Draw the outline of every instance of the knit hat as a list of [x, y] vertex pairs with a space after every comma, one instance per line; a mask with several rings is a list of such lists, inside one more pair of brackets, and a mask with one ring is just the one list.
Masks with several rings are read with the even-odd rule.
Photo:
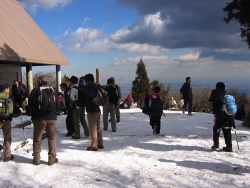
[[76, 76], [72, 76], [69, 80], [71, 82], [76, 84], [77, 82], [78, 84], [78, 78]]
[[10, 85], [8, 83], [4, 82], [5, 83], [1, 83], [0, 86], [0, 91], [6, 90], [5, 89], [10, 87]]

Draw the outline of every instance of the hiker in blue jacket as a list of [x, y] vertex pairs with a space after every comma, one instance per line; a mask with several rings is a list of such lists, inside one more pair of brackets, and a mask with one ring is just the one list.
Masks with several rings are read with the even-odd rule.
[[[101, 112], [99, 106], [94, 103], [94, 99], [97, 95], [97, 86], [95, 82], [94, 84], [94, 77], [92, 74], [88, 74], [83, 78], [85, 79], [84, 82], [79, 83], [79, 90], [86, 94], [86, 109], [88, 121], [89, 128], [89, 132], [92, 142], [91, 146], [87, 147], [87, 150], [90, 151], [98, 151], [98, 149], [102, 149], [104, 148], [103, 143], [102, 130], [100, 126], [100, 116]], [[85, 85], [84, 83], [85, 81]]]
[[211, 148], [214, 150], [219, 150], [219, 140], [220, 132], [222, 129], [224, 137], [226, 146], [227, 147], [223, 147], [223, 150], [228, 152], [232, 152], [233, 151], [232, 146], [232, 141], [231, 130], [236, 127], [235, 126], [234, 117], [233, 115], [229, 115], [222, 111], [223, 100], [226, 93], [225, 86], [226, 85], [222, 82], [218, 82], [216, 85], [216, 89], [212, 90], [210, 98], [209, 97], [209, 102], [212, 102], [213, 108], [213, 112], [215, 119], [215, 123], [213, 127], [213, 138], [214, 144]]

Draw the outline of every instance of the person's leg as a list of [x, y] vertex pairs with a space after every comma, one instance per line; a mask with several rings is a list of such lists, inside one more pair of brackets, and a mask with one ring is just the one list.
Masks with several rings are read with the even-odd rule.
[[161, 124], [161, 116], [156, 116], [156, 123], [157, 129], [156, 130], [156, 134], [160, 134]]
[[225, 146], [223, 149], [224, 150], [226, 151], [229, 150], [227, 151], [232, 151], [232, 140], [231, 129], [228, 129], [222, 128], [223, 133], [225, 141], [226, 146], [226, 150], [225, 150]]
[[116, 105], [115, 110], [117, 121], [118, 124], [120, 121], [120, 109], [119, 105], [120, 104]]
[[103, 143], [102, 130], [100, 126], [100, 114], [102, 113], [98, 112], [96, 113], [95, 114], [95, 119], [97, 126], [97, 131], [98, 143], [98, 147], [99, 149], [103, 149], [104, 147], [103, 148]]
[[116, 126], [115, 111], [115, 105], [111, 103], [109, 103], [109, 110], [111, 118], [111, 123], [112, 131], [115, 132], [116, 132]]
[[80, 138], [80, 127], [79, 123], [80, 119], [80, 110], [82, 109], [78, 108], [80, 109], [74, 109], [73, 112], [73, 117], [75, 132], [75, 138]]
[[73, 134], [74, 133], [75, 133], [74, 123], [73, 118], [73, 111], [72, 110], [68, 110], [68, 113], [66, 118], [66, 122], [67, 132], [68, 130], [67, 136], [72, 136]]
[[103, 129], [106, 130], [108, 129], [108, 118], [109, 112], [108, 108], [109, 110], [108, 105], [110, 104], [106, 105], [103, 107]]
[[47, 123], [45, 128], [48, 141], [48, 151], [49, 161], [49, 165], [50, 165], [58, 161], [56, 158], [56, 128], [57, 120], [47, 120], [46, 119]]
[[88, 137], [89, 135], [89, 129], [86, 122], [85, 117], [85, 108], [79, 108], [81, 109], [80, 112], [80, 120], [83, 127], [85, 136]]
[[188, 101], [189, 106], [188, 111], [189, 114], [192, 114], [192, 107], [193, 101], [194, 100], [190, 99]]
[[37, 120], [34, 120], [33, 123], [34, 126], [33, 131], [33, 160], [34, 158], [33, 163], [36, 164], [40, 164], [40, 155], [41, 149], [42, 135], [44, 131], [46, 125], [46, 121], [45, 120], [41, 121]]
[[188, 103], [188, 99], [184, 99], [184, 105], [182, 106], [183, 112], [184, 114], [187, 107]]
[[2, 129], [4, 138], [3, 149], [3, 153], [6, 159], [7, 158], [11, 156], [11, 150], [10, 148], [12, 140], [11, 133], [11, 121], [9, 120], [5, 120], [7, 121], [3, 122], [3, 126]]
[[[96, 150], [98, 150], [98, 142], [97, 127], [96, 113], [87, 113], [88, 122], [89, 126], [89, 131], [92, 143], [91, 142], [91, 148], [94, 148]], [[90, 148], [89, 146], [87, 149], [89, 150], [88, 148]]]

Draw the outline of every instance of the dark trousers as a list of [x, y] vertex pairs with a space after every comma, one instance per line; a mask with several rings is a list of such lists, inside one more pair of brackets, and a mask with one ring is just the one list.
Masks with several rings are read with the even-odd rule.
[[66, 125], [67, 131], [71, 133], [75, 133], [74, 123], [73, 118], [73, 110], [71, 109], [69, 109], [68, 112], [66, 119]]
[[22, 107], [23, 97], [21, 96], [16, 96], [14, 97], [15, 105], [20, 105], [18, 106]]
[[152, 126], [152, 130], [155, 125], [157, 127], [156, 132], [156, 133], [160, 133], [161, 123], [161, 116], [159, 115], [160, 116], [152, 115], [150, 118], [150, 125]]
[[193, 100], [191, 99], [184, 99], [184, 103], [183, 108], [185, 111], [187, 107], [187, 105], [189, 105], [188, 112], [188, 113], [192, 113], [192, 104]]
[[220, 132], [222, 129], [224, 137], [226, 146], [230, 148], [232, 148], [232, 140], [231, 129], [225, 129], [225, 128], [220, 126], [220, 122], [221, 124], [220, 120], [216, 120], [213, 128], [213, 140], [215, 145], [218, 144], [219, 146], [219, 140]]

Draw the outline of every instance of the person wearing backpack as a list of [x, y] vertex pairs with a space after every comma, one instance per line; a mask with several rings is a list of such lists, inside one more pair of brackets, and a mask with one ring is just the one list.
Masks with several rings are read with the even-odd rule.
[[56, 157], [56, 135], [57, 115], [57, 111], [60, 105], [59, 100], [57, 93], [53, 88], [48, 86], [46, 80], [45, 82], [45, 77], [39, 77], [37, 81], [38, 88], [37, 86], [32, 90], [30, 95], [28, 99], [28, 108], [32, 110], [31, 118], [33, 122], [34, 127], [33, 134], [33, 165], [40, 165], [40, 154], [41, 150], [42, 136], [45, 129], [48, 142], [48, 165], [52, 165], [58, 162], [58, 160]]
[[102, 130], [100, 126], [100, 119], [101, 111], [99, 107], [100, 106], [96, 104], [95, 100], [97, 96], [98, 89], [96, 88], [100, 86], [97, 86], [94, 82], [94, 78], [93, 74], [88, 74], [83, 78], [85, 78], [84, 83], [82, 81], [79, 85], [79, 88], [82, 92], [86, 94], [86, 109], [89, 127], [89, 131], [91, 139], [91, 146], [87, 147], [88, 152], [89, 151], [98, 151], [98, 149], [104, 149], [102, 133]]
[[160, 91], [160, 87], [157, 86], [153, 88], [153, 95], [151, 95], [149, 100], [150, 118], [150, 125], [151, 125], [153, 130], [153, 134], [160, 134], [161, 122], [161, 118], [163, 111], [163, 103], [161, 97], [159, 93]]
[[[86, 96], [80, 96], [80, 92], [79, 88], [78, 79], [76, 76], [72, 76], [69, 80], [71, 83], [69, 97], [70, 95], [71, 106], [73, 110], [73, 118], [75, 130], [75, 134], [72, 137], [72, 139], [79, 139], [81, 138], [80, 133], [80, 127], [79, 123], [80, 121], [84, 130], [84, 133], [86, 137], [89, 137], [89, 129], [86, 122], [85, 117], [85, 116]], [[78, 102], [83, 99], [84, 104], [79, 104]], [[83, 82], [83, 80], [80, 81]]]
[[192, 116], [193, 115], [192, 112], [193, 95], [192, 90], [192, 84], [191, 86], [192, 78], [190, 77], [186, 77], [186, 81], [183, 85], [180, 90], [180, 93], [184, 96], [182, 97], [184, 100], [184, 105], [182, 106], [182, 110], [183, 114], [184, 114], [188, 104], [189, 106], [188, 111], [188, 115]]
[[[3, 151], [4, 157], [4, 161], [9, 161], [14, 159], [14, 157], [11, 153], [11, 148], [10, 150], [12, 138], [11, 135], [11, 125], [13, 108], [14, 108], [13, 102], [14, 102], [12, 97], [10, 97], [10, 86], [9, 84], [5, 82], [0, 84], [0, 127], [2, 130], [4, 136]], [[1, 151], [0, 152], [0, 160], [2, 160]]]
[[214, 150], [219, 150], [219, 140], [220, 132], [222, 129], [224, 137], [226, 146], [227, 147], [223, 147], [223, 150], [227, 152], [231, 152], [233, 151], [232, 146], [232, 139], [231, 130], [236, 127], [235, 126], [234, 117], [233, 115], [229, 115], [224, 111], [222, 111], [223, 103], [224, 98], [226, 94], [225, 85], [223, 82], [218, 82], [216, 85], [216, 89], [212, 90], [209, 100], [209, 102], [212, 102], [213, 108], [213, 112], [215, 120], [214, 121], [215, 123], [213, 127], [213, 139], [214, 145], [210, 148]]
[[107, 84], [105, 88], [105, 89], [108, 93], [109, 99], [109, 103], [107, 105], [103, 106], [103, 122], [104, 126], [103, 130], [107, 131], [108, 129], [108, 116], [110, 112], [111, 119], [111, 123], [112, 131], [115, 132], [116, 132], [116, 121], [115, 117], [116, 113], [116, 106], [118, 106], [118, 95], [117, 90], [113, 84], [114, 84], [114, 79], [109, 79], [107, 80]]

